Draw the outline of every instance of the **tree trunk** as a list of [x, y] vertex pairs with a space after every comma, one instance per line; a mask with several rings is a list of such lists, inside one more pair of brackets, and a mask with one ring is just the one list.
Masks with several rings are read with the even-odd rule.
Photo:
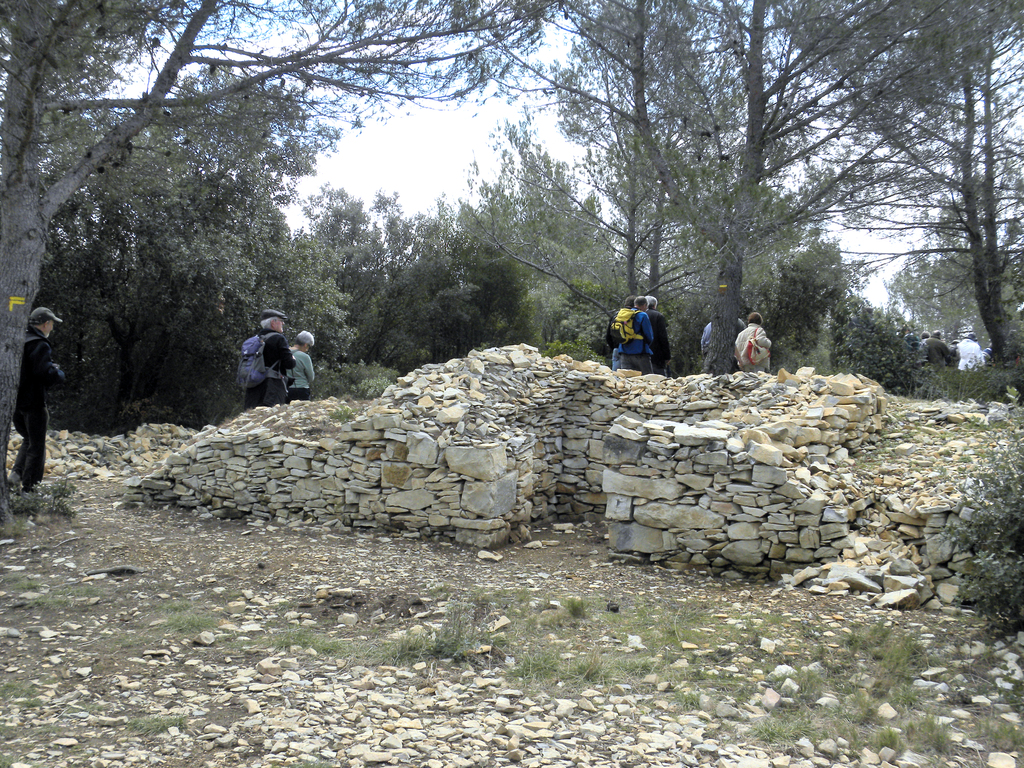
[[758, 227], [758, 188], [762, 181], [764, 169], [766, 96], [765, 89], [764, 56], [765, 24], [768, 4], [767, 0], [754, 0], [751, 10], [747, 50], [744, 60], [744, 75], [747, 117], [741, 169], [736, 181], [735, 202], [728, 226], [719, 269], [719, 296], [713, 317], [711, 345], [703, 368], [708, 373], [723, 374], [732, 371], [735, 357], [736, 320], [740, 312], [744, 266]]
[[3, 341], [0, 352], [0, 456], [3, 460], [3, 479], [0, 483], [0, 525], [9, 523], [11, 519], [7, 481], [7, 449], [18, 388], [26, 327], [34, 298], [38, 289], [40, 268], [44, 256], [46, 224], [40, 215], [36, 185], [31, 183], [5, 184], [0, 194], [0, 258], [4, 267], [0, 272], [0, 284], [3, 288], [2, 299], [6, 306], [0, 326], [0, 337]]
[[967, 74], [964, 79], [964, 144], [961, 150], [961, 192], [965, 233], [972, 262], [972, 276], [975, 296], [980, 316], [990, 337], [994, 359], [1000, 363], [1005, 359], [1008, 329], [1006, 314], [1003, 305], [1003, 279], [1005, 268], [999, 250], [995, 187], [995, 157], [992, 132], [991, 87], [991, 67], [990, 56], [986, 63], [985, 85], [980, 92], [983, 113], [980, 125], [983, 137], [980, 162], [983, 169], [979, 179], [975, 164], [975, 152], [978, 128], [977, 95], [971, 75]]
[[137, 383], [134, 361], [135, 347], [139, 339], [134, 321], [128, 321], [124, 330], [119, 326], [114, 316], [108, 316], [106, 320], [111, 336], [117, 345], [118, 357], [118, 373], [114, 412], [119, 415], [124, 412], [126, 407], [134, 398]]
[[5, 307], [0, 324], [0, 456], [3, 460], [3, 478], [0, 482], [0, 524], [7, 524], [12, 520], [6, 466], [7, 448], [16, 399], [28, 317], [39, 285], [39, 273], [45, 249], [48, 222], [39, 203], [40, 197], [37, 147], [34, 140], [35, 111], [34, 96], [29, 87], [39, 67], [46, 64], [30, 55], [35, 36], [41, 28], [44, 3], [29, 3], [20, 9], [22, 23], [11, 27], [3, 116], [0, 125], [0, 259], [1, 299]]
[[649, 255], [649, 291], [658, 297], [661, 283], [660, 264], [660, 255], [663, 238], [664, 222], [664, 196], [660, 195], [657, 200], [655, 211], [656, 220], [650, 236]]
[[41, 105], [55, 80], [59, 85], [61, 77], [77, 77], [77, 73], [55, 72], [50, 47], [61, 37], [54, 31], [53, 4], [32, 0], [16, 0], [5, 5], [8, 16], [3, 109], [0, 121], [0, 265], [0, 285], [7, 308], [0, 323], [0, 455], [4, 460], [4, 477], [0, 485], [0, 525], [10, 521], [9, 492], [6, 481], [6, 449], [15, 402], [27, 319], [38, 288], [50, 221], [56, 212], [100, 165], [151, 122], [186, 62], [200, 32], [218, 10], [220, 0], [204, 0], [190, 13], [173, 49], [136, 110], [114, 126], [74, 162], [64, 175], [44, 190], [41, 184], [38, 128], [42, 113]]
[[985, 86], [982, 93], [983, 107], [983, 148], [982, 161], [984, 170], [981, 193], [983, 248], [980, 255], [981, 269], [976, 259], [974, 272], [976, 293], [981, 317], [990, 337], [994, 359], [999, 362], [1005, 361], [1008, 330], [1008, 322], [1003, 302], [1003, 278], [1007, 264], [1000, 254], [996, 186], [996, 169], [997, 161], [993, 133], [994, 117], [992, 109], [992, 59], [991, 54], [986, 58]]
[[[637, 266], [637, 255], [640, 248], [637, 235], [637, 222], [635, 200], [635, 194], [630, 195], [630, 206], [627, 217], [626, 226], [626, 231], [624, 236], [627, 285], [628, 294], [636, 295], [638, 291]], [[635, 193], [635, 188], [630, 191]]]

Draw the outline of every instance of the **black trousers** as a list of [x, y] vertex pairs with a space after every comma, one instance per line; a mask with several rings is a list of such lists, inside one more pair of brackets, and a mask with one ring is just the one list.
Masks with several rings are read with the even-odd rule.
[[649, 374], [653, 373], [651, 358], [650, 354], [645, 354], [629, 355], [624, 353], [620, 353], [620, 369], [637, 370], [642, 372], [642, 374]]
[[293, 387], [288, 389], [288, 402], [299, 401], [311, 401], [311, 392], [310, 388], [295, 388]]
[[23, 439], [14, 464], [13, 470], [21, 476], [23, 489], [27, 492], [43, 479], [45, 465], [46, 447], [46, 436], [48, 421], [48, 412], [45, 406], [41, 408], [16, 409], [13, 418], [13, 425]]

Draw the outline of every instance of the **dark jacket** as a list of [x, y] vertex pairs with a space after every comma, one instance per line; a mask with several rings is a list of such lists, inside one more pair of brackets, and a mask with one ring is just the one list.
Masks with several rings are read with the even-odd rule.
[[656, 310], [648, 309], [647, 312], [652, 326], [653, 340], [651, 344], [652, 356], [652, 365], [662, 369], [671, 358], [671, 354], [667, 328], [667, 322], [662, 314]]
[[952, 352], [946, 343], [941, 339], [932, 336], [924, 341], [928, 362], [935, 367], [940, 368], [945, 367], [952, 361]]
[[295, 367], [295, 360], [285, 335], [261, 328], [257, 333], [264, 339], [263, 359], [268, 375], [265, 381], [258, 385], [247, 389], [245, 394], [244, 409], [249, 409], [260, 406], [270, 406], [287, 403], [287, 388], [284, 377], [284, 372]]
[[65, 378], [65, 373], [51, 360], [51, 347], [46, 337], [35, 327], [29, 326], [26, 332], [24, 354], [22, 360], [19, 385], [16, 402], [16, 410], [44, 409], [46, 402], [46, 393], [49, 387], [61, 384]]

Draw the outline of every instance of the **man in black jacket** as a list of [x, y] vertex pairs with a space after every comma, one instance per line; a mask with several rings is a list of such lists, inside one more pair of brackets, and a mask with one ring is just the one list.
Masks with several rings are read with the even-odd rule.
[[671, 376], [669, 365], [671, 355], [666, 320], [662, 314], [655, 309], [658, 303], [657, 297], [647, 296], [648, 308], [647, 313], [650, 319], [654, 336], [651, 346], [652, 352], [652, 364], [653, 372], [667, 377]]
[[46, 394], [49, 387], [58, 385], [64, 381], [65, 374], [51, 359], [51, 348], [48, 338], [55, 324], [63, 322], [49, 308], [38, 307], [31, 312], [27, 329], [13, 424], [16, 430], [23, 437], [8, 483], [12, 491], [30, 492], [44, 477], [48, 412], [46, 406]]
[[263, 355], [267, 376], [263, 382], [245, 391], [244, 410], [262, 406], [271, 406], [287, 403], [287, 388], [284, 372], [295, 367], [295, 360], [286, 338], [283, 334], [284, 322], [287, 318], [281, 311], [266, 308], [261, 314], [261, 328], [257, 333], [264, 341]]

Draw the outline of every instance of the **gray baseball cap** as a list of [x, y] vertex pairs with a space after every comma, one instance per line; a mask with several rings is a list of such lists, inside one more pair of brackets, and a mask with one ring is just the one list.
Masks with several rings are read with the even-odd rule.
[[63, 323], [62, 319], [56, 316], [54, 312], [48, 308], [44, 307], [36, 307], [31, 313], [29, 317], [29, 323], [33, 325], [40, 325], [47, 321], [52, 321], [56, 323]]

